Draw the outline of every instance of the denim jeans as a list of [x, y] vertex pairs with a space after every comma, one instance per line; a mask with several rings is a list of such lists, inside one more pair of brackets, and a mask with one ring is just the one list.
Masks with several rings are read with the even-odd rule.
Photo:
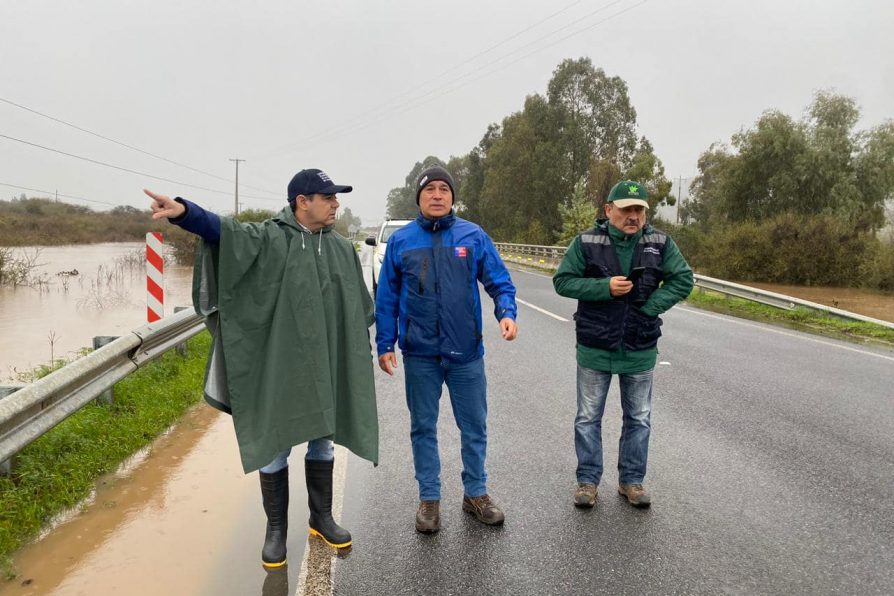
[[435, 358], [404, 357], [406, 394], [411, 423], [411, 438], [416, 480], [419, 485], [419, 496], [421, 500], [441, 500], [440, 462], [437, 437], [437, 425], [442, 385], [447, 385], [455, 420], [460, 432], [463, 468], [462, 479], [465, 495], [471, 497], [481, 496], [487, 493], [485, 464], [487, 440], [486, 421], [487, 414], [486, 385], [483, 357], [467, 363], [459, 364]]
[[[334, 458], [334, 446], [332, 441], [328, 439], [322, 438], [309, 441], [306, 455], [304, 459], [318, 461], [332, 461]], [[261, 468], [260, 472], [271, 474], [280, 471], [288, 465], [287, 459], [292, 449], [288, 449], [281, 451], [271, 463]]]
[[[653, 369], [644, 372], [619, 374], [621, 403], [623, 413], [618, 465], [620, 483], [629, 484], [643, 483], [646, 473], [649, 440], [651, 427], [650, 422]], [[612, 377], [611, 373], [593, 370], [577, 365], [577, 414], [575, 420], [575, 446], [578, 462], [576, 474], [578, 482], [600, 483], [603, 470], [603, 453], [601, 435], [602, 421], [606, 400]]]

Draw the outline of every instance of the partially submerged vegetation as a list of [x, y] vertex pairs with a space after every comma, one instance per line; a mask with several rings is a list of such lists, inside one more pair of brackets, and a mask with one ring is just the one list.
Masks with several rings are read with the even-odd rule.
[[116, 384], [114, 403], [108, 406], [92, 402], [23, 450], [17, 457], [12, 477], [0, 477], [0, 568], [7, 579], [16, 577], [11, 557], [16, 550], [35, 537], [43, 526], [56, 515], [75, 506], [89, 496], [98, 478], [115, 470], [126, 458], [147, 445], [179, 419], [188, 408], [200, 401], [204, 365], [210, 340], [208, 333], [203, 333], [189, 341], [187, 356], [183, 358], [173, 350]]

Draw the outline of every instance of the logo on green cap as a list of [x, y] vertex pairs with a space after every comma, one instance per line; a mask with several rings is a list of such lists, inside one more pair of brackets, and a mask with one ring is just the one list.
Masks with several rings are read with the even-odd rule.
[[628, 191], [632, 194], [636, 195], [639, 191], [639, 189], [637, 185], [632, 184], [628, 186]]

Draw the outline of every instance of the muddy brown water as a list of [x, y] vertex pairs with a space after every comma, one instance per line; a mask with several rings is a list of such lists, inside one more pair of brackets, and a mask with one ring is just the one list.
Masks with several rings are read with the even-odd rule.
[[[0, 383], [21, 379], [22, 375], [54, 359], [75, 357], [81, 348], [92, 347], [92, 337], [101, 335], [120, 336], [146, 324], [146, 295], [145, 266], [142, 261], [145, 248], [143, 243], [107, 243], [103, 244], [48, 247], [14, 248], [15, 255], [33, 257], [40, 266], [32, 271], [32, 276], [46, 282], [30, 286], [0, 287]], [[191, 267], [167, 265], [165, 273], [165, 311], [172, 315], [174, 305], [191, 305]]]
[[265, 525], [257, 474], [244, 475], [239, 462], [238, 451], [230, 417], [200, 403], [127, 469], [100, 480], [93, 502], [51, 531], [48, 535], [18, 552], [14, 562], [19, 576], [10, 581], [0, 581], [0, 595], [103, 595], [154, 596], [160, 594], [216, 595], [225, 594], [264, 594], [270, 596], [295, 592], [307, 532], [302, 522], [307, 519], [301, 457], [290, 458], [292, 496], [288, 545], [290, 565], [279, 574], [267, 574], [259, 564]]

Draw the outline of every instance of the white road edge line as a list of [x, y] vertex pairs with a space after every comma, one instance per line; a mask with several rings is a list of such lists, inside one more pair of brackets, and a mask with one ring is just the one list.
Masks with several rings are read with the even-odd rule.
[[887, 360], [894, 361], [894, 357], [884, 355], [823, 340], [812, 337], [806, 335], [793, 333], [760, 325], [730, 317], [726, 317], [690, 308], [680, 307], [677, 309], [690, 313], [727, 322], [749, 327], [755, 328], [785, 336], [799, 339], [865, 355], [871, 356]]
[[[512, 268], [510, 269], [514, 272], [525, 273], [531, 275], [539, 277], [550, 278], [551, 280], [552, 275], [531, 271], [526, 270], [522, 269]], [[508, 265], [512, 264], [510, 262], [507, 266], [509, 269]]]
[[516, 297], [516, 302], [520, 303], [528, 307], [547, 315], [556, 319], [563, 322], [570, 322], [570, 320], [562, 317], [532, 304], [517, 298]]

